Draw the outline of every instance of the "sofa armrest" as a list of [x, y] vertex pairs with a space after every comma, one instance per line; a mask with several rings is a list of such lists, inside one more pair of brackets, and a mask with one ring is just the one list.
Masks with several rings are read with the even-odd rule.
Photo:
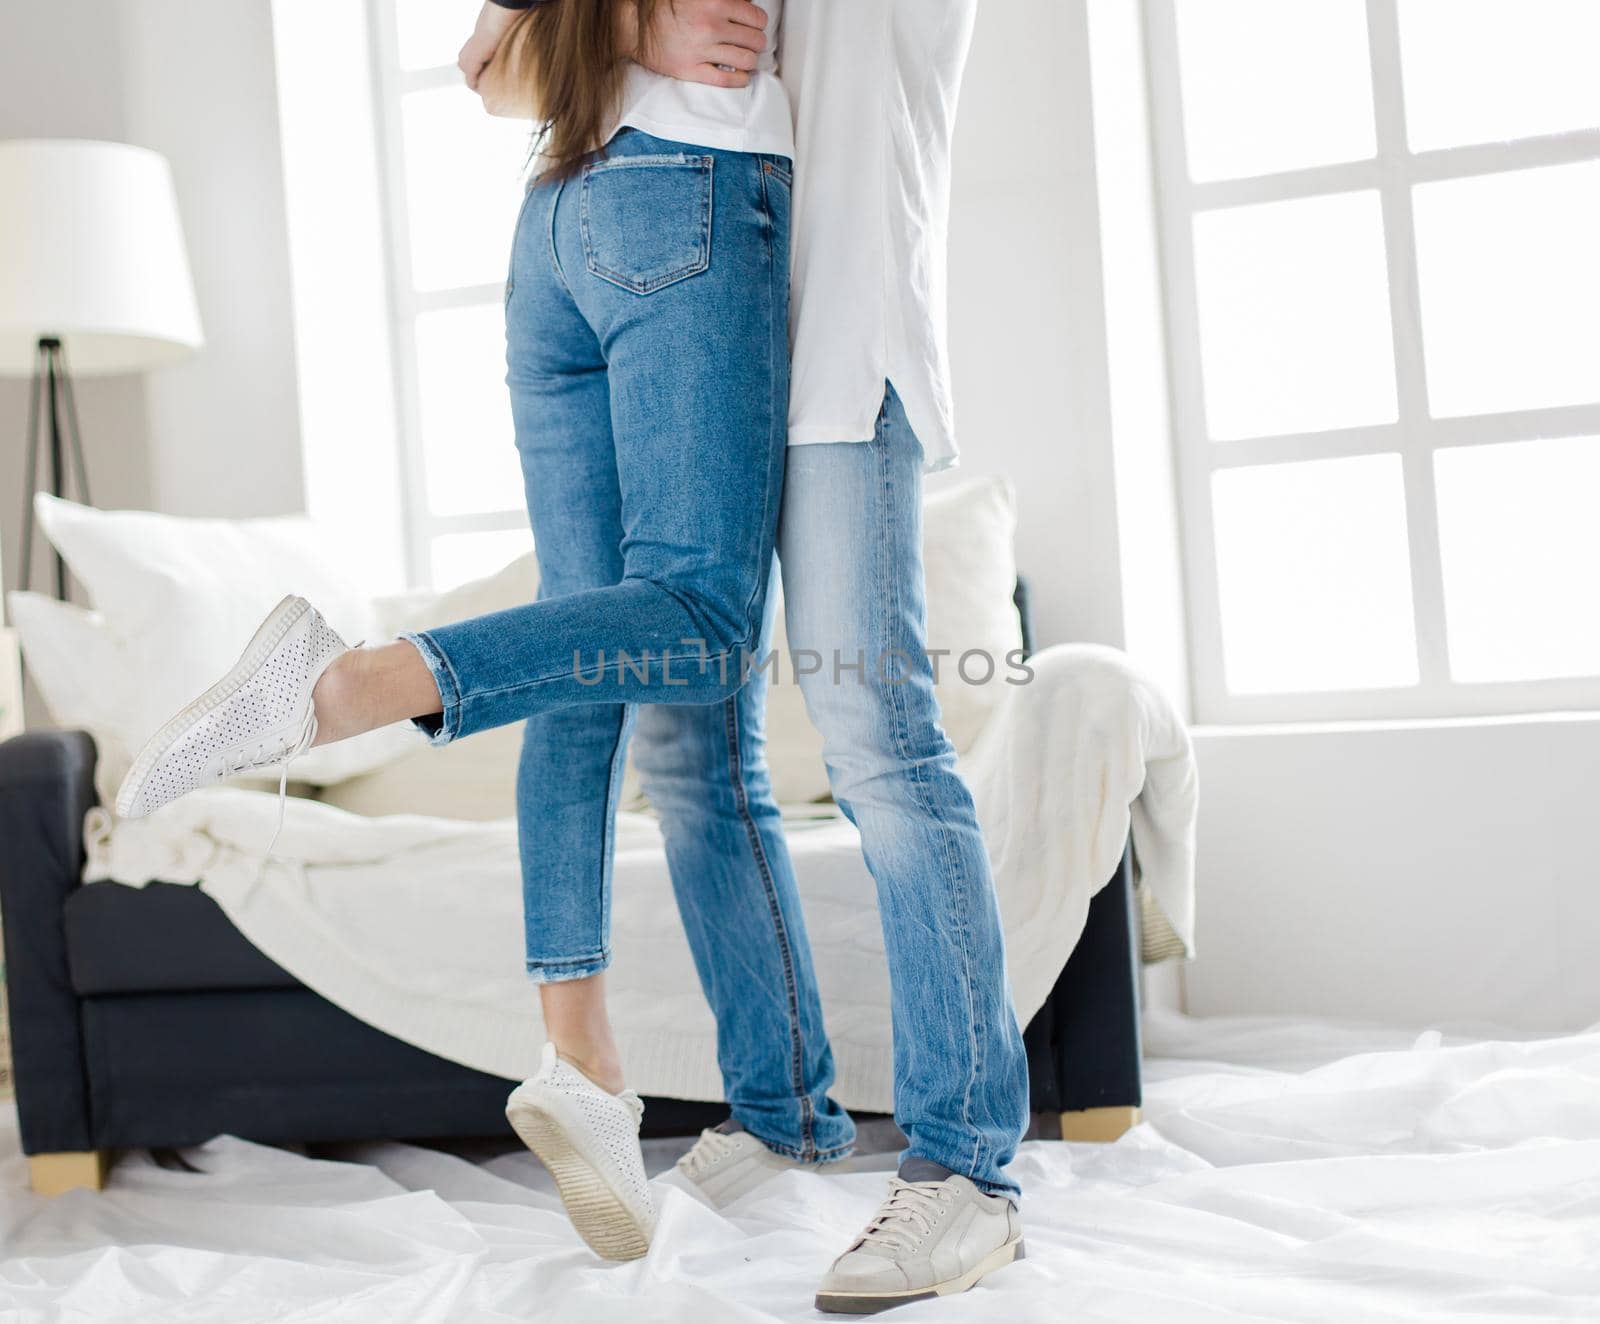
[[85, 814], [97, 801], [93, 782], [97, 750], [85, 732], [29, 732], [0, 743], [0, 914], [4, 927], [7, 989], [22, 1145], [27, 1154], [90, 1150], [93, 1145], [79, 1000], [70, 982], [63, 912], [64, 901], [80, 882], [84, 858], [83, 827]]

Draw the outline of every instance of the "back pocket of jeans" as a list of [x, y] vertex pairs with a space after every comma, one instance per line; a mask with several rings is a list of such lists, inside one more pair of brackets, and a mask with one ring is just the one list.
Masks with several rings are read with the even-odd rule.
[[709, 156], [655, 155], [614, 158], [585, 167], [582, 180], [581, 223], [587, 271], [636, 294], [645, 295], [708, 269], [711, 252], [713, 159]]

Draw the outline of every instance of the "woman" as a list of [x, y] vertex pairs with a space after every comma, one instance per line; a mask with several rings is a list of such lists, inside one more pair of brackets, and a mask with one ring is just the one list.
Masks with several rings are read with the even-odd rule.
[[[505, 37], [505, 59], [527, 78], [546, 130], [543, 173], [528, 188], [517, 227], [507, 288], [508, 386], [542, 577], [538, 603], [351, 651], [305, 600], [289, 597], [268, 617], [232, 672], [150, 739], [119, 792], [118, 812], [131, 818], [246, 768], [284, 767], [306, 749], [409, 717], [441, 744], [510, 721], [528, 720], [518, 793], [530, 976], [539, 984], [548, 1042], [539, 1072], [510, 1095], [507, 1116], [552, 1172], [575, 1227], [599, 1255], [625, 1260], [645, 1253], [655, 1219], [637, 1140], [642, 1104], [625, 1086], [605, 1007], [611, 832], [633, 703], [710, 705], [735, 694], [760, 643], [784, 469], [788, 381], [788, 225], [792, 123], [771, 59], [730, 47], [718, 63], [756, 64], [744, 89], [732, 92], [667, 79], [626, 61], [634, 32], [649, 32], [659, 0], [590, 0], [533, 7]], [[781, 0], [764, 0], [760, 10], [775, 25]]]

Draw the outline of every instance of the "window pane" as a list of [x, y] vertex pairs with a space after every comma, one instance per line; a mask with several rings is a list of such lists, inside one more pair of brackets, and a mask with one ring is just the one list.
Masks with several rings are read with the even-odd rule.
[[1230, 691], [1239, 695], [1411, 685], [1418, 680], [1402, 470], [1398, 454], [1224, 469], [1213, 474], [1213, 500], [1225, 670]]
[[1430, 406], [1437, 417], [1567, 405], [1600, 399], [1600, 169], [1600, 161], [1423, 184], [1413, 190], [1425, 357]]
[[472, 32], [481, 4], [476, 0], [396, 0], [395, 11], [399, 62], [402, 69], [410, 70], [454, 65], [460, 48]]
[[1451, 675], [1458, 681], [1503, 681], [1600, 674], [1600, 522], [1594, 518], [1595, 495], [1600, 492], [1600, 436], [1453, 448], [1435, 453], [1435, 466]]
[[1364, 0], [1180, 0], [1176, 10], [1184, 119], [1191, 178], [1199, 181], [1247, 176], [1370, 157], [1376, 151]]
[[1219, 440], [1388, 422], [1397, 417], [1386, 263], [1379, 201], [1376, 192], [1362, 192], [1199, 213], [1194, 222], [1196, 276], [1207, 418], [1212, 437]]
[[1600, 126], [1600, 80], [1595, 77], [1595, 61], [1600, 52], [1600, 5], [1593, 0], [1400, 0], [1399, 9], [1408, 138], [1413, 151], [1486, 142]]
[[515, 449], [505, 370], [504, 320], [499, 304], [429, 312], [416, 318], [420, 428], [430, 510], [440, 515], [521, 509], [525, 502], [519, 459]]
[[437, 590], [450, 589], [475, 579], [492, 575], [533, 547], [531, 531], [518, 529], [440, 535], [431, 539], [432, 585]]
[[511, 234], [522, 197], [531, 139], [529, 124], [487, 116], [477, 97], [462, 86], [411, 93], [403, 98], [402, 111], [413, 280], [418, 291], [504, 282], [509, 259]]

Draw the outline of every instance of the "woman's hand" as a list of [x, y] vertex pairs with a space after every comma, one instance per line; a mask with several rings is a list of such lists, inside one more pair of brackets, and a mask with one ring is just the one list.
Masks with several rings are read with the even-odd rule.
[[[748, 0], [664, 0], [656, 8], [650, 31], [634, 51], [634, 61], [660, 74], [719, 87], [736, 88], [747, 86], [760, 54], [768, 45], [764, 30], [769, 19], [765, 11]], [[633, 7], [624, 5], [620, 8], [631, 17]], [[632, 45], [624, 40], [624, 50]]]
[[482, 73], [494, 55], [506, 32], [522, 11], [505, 7], [487, 0], [479, 14], [472, 34], [459, 52], [457, 64], [465, 77], [467, 86], [475, 91]]

